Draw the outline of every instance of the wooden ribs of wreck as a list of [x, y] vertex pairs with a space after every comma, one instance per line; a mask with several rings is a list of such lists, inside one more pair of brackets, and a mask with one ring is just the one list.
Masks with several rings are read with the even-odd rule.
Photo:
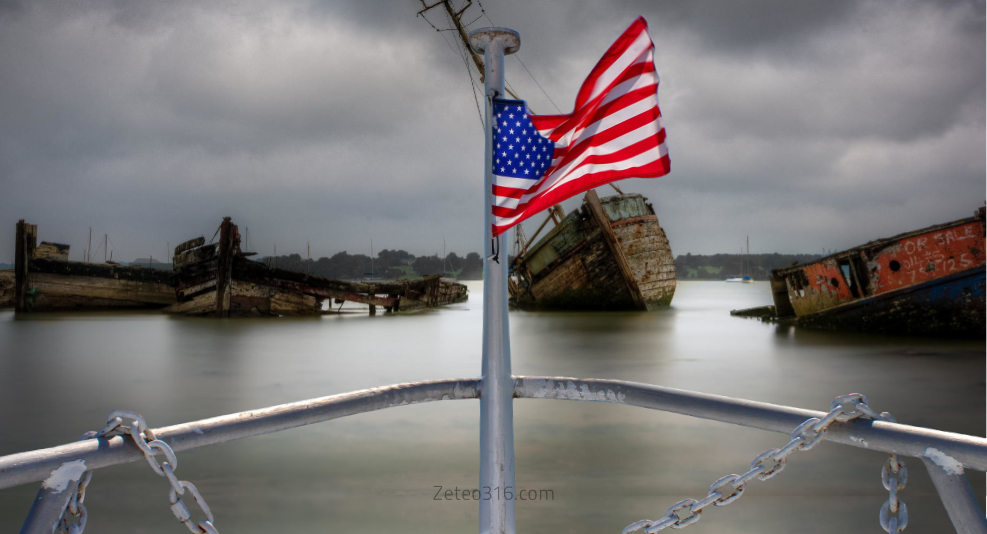
[[600, 199], [594, 189], [586, 193], [582, 207], [564, 216], [548, 234], [524, 251], [512, 266], [511, 301], [514, 306], [523, 309], [588, 310], [657, 310], [668, 306], [674, 294], [676, 282], [674, 260], [666, 234], [660, 225], [652, 205], [640, 194], [620, 194]]
[[[771, 286], [775, 304], [771, 319], [817, 329], [853, 330], [887, 334], [962, 337], [982, 337], [987, 334], [985, 306], [985, 209], [980, 207], [973, 217], [933, 226], [870, 242], [811, 262], [772, 271]], [[758, 316], [755, 310], [738, 310], [735, 315]]]
[[165, 311], [189, 315], [244, 316], [298, 316], [323, 314], [322, 301], [329, 298], [339, 304], [346, 301], [367, 304], [372, 315], [378, 306], [387, 311], [404, 311], [438, 306], [466, 300], [467, 286], [442, 279], [437, 275], [416, 280], [375, 283], [345, 282], [271, 267], [251, 259], [240, 248], [240, 237], [237, 226], [227, 216], [219, 229], [220, 241], [214, 244], [206, 244], [202, 236], [176, 246], [174, 259], [176, 303]]
[[[0, 288], [0, 296], [11, 293], [16, 312], [67, 310], [159, 308], [175, 303], [170, 272], [147, 268], [68, 261], [69, 245], [42, 242], [39, 246], [37, 226], [20, 220], [16, 225], [15, 238], [15, 264], [13, 272], [12, 291]], [[0, 285], [7, 285], [11, 276], [0, 276]]]

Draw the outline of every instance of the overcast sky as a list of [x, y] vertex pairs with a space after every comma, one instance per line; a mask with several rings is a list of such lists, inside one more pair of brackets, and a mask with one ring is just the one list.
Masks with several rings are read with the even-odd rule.
[[[339, 252], [368, 253], [371, 238], [376, 248], [404, 248], [419, 256], [447, 250], [463, 253], [481, 250], [483, 133], [456, 34], [436, 31], [416, 13], [422, 6], [417, 0], [314, 1], [0, 0], [0, 262], [12, 262], [14, 224], [20, 217], [39, 225], [40, 240], [71, 243], [73, 259], [80, 259], [91, 227], [99, 242], [108, 233], [116, 259], [165, 255], [169, 244], [213, 233], [224, 214], [250, 231], [251, 247], [263, 254], [304, 251], [309, 240], [314, 258]], [[652, 200], [675, 254], [738, 252], [749, 234], [752, 252], [820, 252], [971, 215], [985, 200], [985, 26], [983, 1], [641, 1], [637, 2], [485, 0], [486, 15], [470, 27], [505, 25], [521, 32], [520, 57], [554, 103], [569, 113], [578, 87], [604, 51], [635, 17], [643, 14], [652, 30], [672, 171], [666, 178], [620, 182], [625, 192], [641, 192]], [[556, 109], [516, 59], [507, 58], [507, 79], [538, 113], [554, 113]], [[438, 8], [427, 15], [435, 27], [451, 27]], [[465, 21], [481, 14], [475, 0]]]

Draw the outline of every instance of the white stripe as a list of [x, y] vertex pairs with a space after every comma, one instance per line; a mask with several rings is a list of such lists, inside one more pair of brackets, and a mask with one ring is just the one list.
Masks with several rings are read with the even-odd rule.
[[515, 198], [507, 197], [500, 197], [495, 195], [493, 201], [493, 205], [498, 207], [510, 209], [516, 209], [520, 203], [519, 199]]
[[494, 185], [511, 188], [524, 190], [526, 191], [535, 185], [540, 179], [529, 179], [495, 175], [494, 178]]
[[652, 85], [655, 86], [655, 92], [657, 95], [657, 88], [659, 81], [657, 74], [652, 71], [622, 82], [615, 86], [607, 96], [601, 101], [600, 106], [604, 105], [632, 91]]
[[637, 61], [644, 52], [652, 47], [652, 43], [647, 33], [642, 31], [614, 63], [597, 79], [590, 96], [588, 100], [590, 101], [598, 96], [633, 63]]

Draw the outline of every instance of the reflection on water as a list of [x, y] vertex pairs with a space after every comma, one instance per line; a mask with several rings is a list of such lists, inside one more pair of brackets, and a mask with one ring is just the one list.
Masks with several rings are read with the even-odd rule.
[[[479, 375], [482, 286], [473, 282], [469, 302], [436, 311], [402, 316], [352, 314], [311, 319], [214, 320], [164, 317], [155, 313], [50, 314], [15, 318], [10, 311], [0, 312], [0, 455], [60, 444], [100, 426], [111, 409], [138, 410], [153, 427], [396, 382]], [[771, 303], [767, 284], [679, 283], [672, 309], [654, 313], [511, 313], [514, 374], [622, 379], [823, 410], [837, 394], [864, 392], [876, 409], [890, 411], [903, 423], [983, 436], [985, 415], [984, 342], [907, 339], [796, 330], [729, 316], [728, 310]], [[478, 402], [460, 401], [403, 407], [179, 454], [179, 475], [195, 483], [209, 501], [221, 532], [345, 531], [476, 532], [478, 510], [474, 501], [436, 499], [436, 490], [476, 488], [478, 458]], [[785, 443], [787, 436], [637, 408], [582, 402], [519, 400], [515, 405], [518, 488], [552, 491], [517, 504], [518, 532], [615, 532], [637, 519], [658, 517], [679, 499], [704, 497], [709, 484], [725, 474], [744, 472], [755, 455]], [[793, 454], [784, 474], [767, 482], [752, 482], [743, 498], [727, 508], [710, 507], [690, 533], [879, 532], [878, 512], [887, 495], [880, 482], [881, 453], [825, 443], [811, 451]], [[91, 533], [184, 532], [169, 513], [166, 484], [143, 462], [97, 471], [87, 497]], [[909, 532], [948, 532], [948, 518], [919, 460], [909, 460], [909, 483], [900, 496], [910, 509]], [[33, 485], [0, 491], [0, 533], [17, 531], [37, 490]], [[984, 496], [984, 474], [968, 473], [982, 503]]]

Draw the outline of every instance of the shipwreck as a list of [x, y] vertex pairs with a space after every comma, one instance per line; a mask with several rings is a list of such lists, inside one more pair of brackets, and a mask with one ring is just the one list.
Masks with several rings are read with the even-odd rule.
[[522, 309], [589, 310], [655, 310], [669, 306], [674, 294], [676, 283], [674, 260], [666, 234], [660, 225], [653, 206], [641, 194], [624, 194], [617, 188], [619, 194], [601, 199], [594, 190], [587, 191], [581, 208], [566, 215], [562, 214], [560, 206], [552, 207], [548, 218], [529, 240], [534, 239], [550, 219], [557, 223], [542, 239], [532, 245], [523, 244], [511, 267], [510, 295], [512, 306]]
[[161, 308], [174, 303], [176, 299], [171, 283], [171, 273], [167, 271], [108, 263], [103, 264], [68, 261], [70, 245], [37, 241], [37, 226], [20, 220], [16, 225], [15, 248], [15, 263], [13, 272], [5, 271], [0, 277], [0, 300], [6, 297], [11, 299], [17, 312], [99, 309]]
[[772, 271], [771, 282], [774, 306], [732, 311], [733, 315], [755, 317], [813, 328], [863, 331], [888, 334], [966, 337], [984, 337], [985, 330], [985, 210], [982, 206], [972, 217], [921, 229], [888, 238], [880, 239], [817, 260]]
[[218, 243], [208, 243], [201, 237], [182, 243], [175, 248], [173, 262], [175, 304], [166, 308], [166, 312], [186, 315], [245, 316], [302, 316], [324, 314], [323, 302], [327, 300], [340, 305], [347, 301], [369, 305], [369, 314], [374, 315], [379, 307], [388, 312], [406, 311], [450, 304], [466, 300], [468, 291], [465, 285], [435, 275], [415, 280], [387, 282], [347, 282], [271, 267], [249, 258], [255, 253], [241, 251], [239, 228], [226, 216], [218, 229], [219, 239]]

